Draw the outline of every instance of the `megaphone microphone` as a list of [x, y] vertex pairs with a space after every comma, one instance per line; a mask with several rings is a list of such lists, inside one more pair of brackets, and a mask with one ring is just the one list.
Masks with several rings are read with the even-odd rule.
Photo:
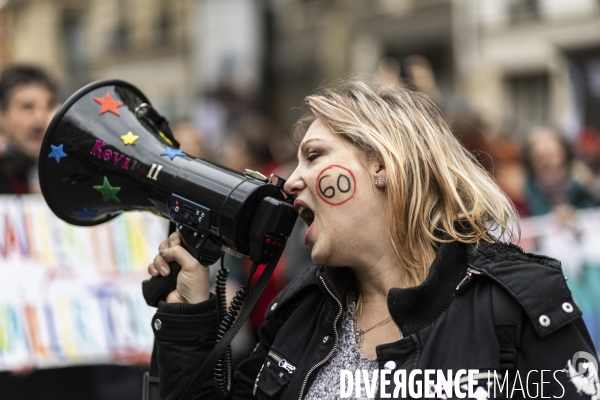
[[[239, 256], [246, 255], [256, 264], [265, 264], [279, 257], [293, 228], [297, 215], [290, 201], [285, 199], [282, 178], [275, 181], [255, 171], [247, 171], [243, 174], [213, 163], [187, 155], [179, 147], [168, 126], [166, 119], [159, 114], [140, 90], [127, 82], [116, 80], [103, 80], [86, 85], [70, 97], [56, 113], [45, 134], [39, 160], [39, 174], [42, 193], [51, 210], [64, 221], [78, 226], [94, 226], [108, 221], [125, 211], [150, 211], [175, 223], [189, 252], [205, 266], [213, 264], [226, 252]], [[148, 304], [154, 306], [175, 288], [179, 266], [171, 262], [173, 271], [168, 277], [154, 277], [143, 283], [143, 293]]]

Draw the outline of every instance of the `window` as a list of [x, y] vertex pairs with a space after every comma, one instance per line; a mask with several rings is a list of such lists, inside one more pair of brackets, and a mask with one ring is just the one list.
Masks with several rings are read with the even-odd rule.
[[161, 0], [160, 5], [158, 10], [157, 31], [157, 39], [159, 43], [168, 43], [172, 40], [173, 36], [173, 30], [174, 26], [173, 19], [173, 6], [169, 7], [169, 3], [167, 1]]
[[505, 108], [506, 112], [505, 117], [508, 126], [512, 126], [523, 129], [536, 124], [549, 123], [551, 100], [550, 102], [549, 79], [548, 73], [543, 73], [512, 76], [505, 77]]
[[70, 73], [76, 73], [84, 69], [86, 61], [86, 42], [84, 16], [82, 13], [73, 11], [74, 12], [66, 12], [63, 16], [62, 25], [62, 29], [66, 52], [66, 66]]
[[533, 19], [537, 19], [539, 16], [539, 4], [538, 0], [510, 0], [509, 5], [509, 14], [511, 18], [512, 22], [517, 23], [523, 21], [529, 21]]
[[111, 44], [111, 49], [116, 50], [123, 50], [127, 48], [129, 44], [131, 34], [130, 23], [128, 19], [128, 10], [130, 9], [128, 0], [121, 0], [117, 3], [118, 5], [118, 20], [115, 29], [113, 33]]

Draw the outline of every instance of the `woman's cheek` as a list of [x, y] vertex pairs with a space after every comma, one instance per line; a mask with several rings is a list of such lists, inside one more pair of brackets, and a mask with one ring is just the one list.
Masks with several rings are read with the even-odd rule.
[[357, 188], [355, 176], [351, 170], [341, 165], [334, 164], [326, 167], [319, 172], [316, 181], [316, 191], [321, 201], [330, 206], [338, 206], [343, 204], [352, 199], [356, 192]]

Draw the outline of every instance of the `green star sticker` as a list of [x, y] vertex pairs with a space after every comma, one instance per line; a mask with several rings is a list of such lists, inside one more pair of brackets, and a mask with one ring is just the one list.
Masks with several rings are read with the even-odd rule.
[[96, 185], [92, 187], [102, 193], [104, 202], [106, 202], [111, 199], [121, 203], [120, 199], [117, 197], [117, 193], [122, 189], [119, 187], [112, 187], [109, 182], [106, 176], [104, 176], [103, 185]]

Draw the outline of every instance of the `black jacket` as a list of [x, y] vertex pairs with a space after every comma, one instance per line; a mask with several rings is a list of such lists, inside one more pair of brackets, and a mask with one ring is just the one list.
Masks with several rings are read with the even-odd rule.
[[[581, 378], [599, 391], [600, 385], [594, 386], [593, 377], [573, 377], [577, 364], [573, 357], [577, 352], [596, 353], [578, 308], [573, 302], [558, 261], [551, 258], [524, 253], [516, 246], [498, 243], [475, 246], [452, 243], [441, 246], [427, 278], [420, 286], [403, 289], [391, 289], [388, 295], [388, 306], [392, 317], [404, 336], [400, 341], [377, 346], [377, 358], [380, 369], [404, 370], [408, 373], [415, 369], [499, 371], [498, 380], [508, 370], [511, 377], [512, 398], [531, 398], [543, 379], [544, 396], [572, 399], [590, 399], [582, 390]], [[271, 304], [259, 333], [260, 341], [248, 358], [239, 364], [234, 378], [234, 399], [264, 398], [301, 399], [318, 372], [337, 348], [337, 335], [346, 298], [353, 281], [353, 273], [347, 268], [315, 267], [297, 276]], [[158, 347], [161, 398], [165, 400], [178, 399], [214, 345], [218, 321], [216, 298], [195, 305], [162, 303], [152, 320]], [[510, 313], [517, 322], [500, 321], [492, 302], [500, 303], [498, 292], [518, 311]], [[196, 399], [215, 398], [212, 382], [207, 382]], [[279, 367], [277, 361], [283, 358], [295, 368]], [[486, 388], [485, 379], [479, 381], [482, 388]], [[575, 364], [568, 374], [570, 361]], [[387, 391], [392, 394], [394, 381]], [[541, 377], [541, 370], [551, 370]], [[498, 387], [497, 398], [503, 398]]]

